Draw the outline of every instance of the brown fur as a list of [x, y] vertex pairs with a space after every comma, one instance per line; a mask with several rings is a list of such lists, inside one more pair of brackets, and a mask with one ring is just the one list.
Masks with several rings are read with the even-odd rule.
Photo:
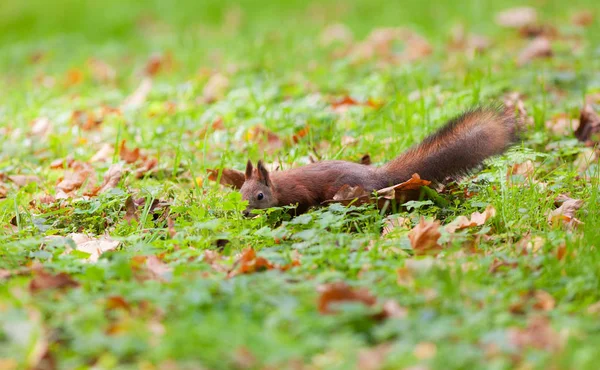
[[[478, 167], [486, 158], [502, 153], [514, 142], [516, 134], [516, 124], [509, 111], [499, 108], [480, 108], [469, 111], [453, 119], [438, 131], [419, 144], [383, 166], [378, 168], [356, 163], [341, 161], [323, 161], [284, 171], [269, 173], [260, 160], [255, 170], [249, 160], [246, 170], [246, 180], [240, 191], [244, 199], [250, 201], [246, 213], [255, 208], [267, 208], [275, 206], [297, 205], [297, 213], [301, 213], [333, 197], [343, 185], [360, 186], [369, 192], [408, 180], [414, 173], [418, 173], [424, 180], [441, 181], [447, 177], [461, 175]], [[258, 200], [260, 193], [263, 199]]]

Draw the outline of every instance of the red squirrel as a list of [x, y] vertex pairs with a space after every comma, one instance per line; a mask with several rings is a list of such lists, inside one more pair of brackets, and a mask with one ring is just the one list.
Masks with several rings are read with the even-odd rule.
[[297, 204], [296, 215], [305, 212], [311, 207], [320, 205], [323, 201], [331, 199], [343, 185], [360, 186], [369, 192], [407, 181], [416, 172], [422, 179], [439, 182], [450, 176], [459, 176], [465, 174], [479, 166], [486, 158], [503, 153], [516, 139], [516, 121], [510, 111], [502, 107], [479, 107], [466, 112], [452, 119], [436, 132], [428, 137], [419, 144], [407, 150], [396, 158], [380, 167], [375, 167], [351, 162], [336, 160], [322, 161], [284, 171], [268, 172], [262, 161], [258, 161], [256, 170], [249, 159], [244, 175], [245, 180], [240, 190], [243, 199], [249, 202], [244, 214], [248, 217], [253, 209], [260, 209]]

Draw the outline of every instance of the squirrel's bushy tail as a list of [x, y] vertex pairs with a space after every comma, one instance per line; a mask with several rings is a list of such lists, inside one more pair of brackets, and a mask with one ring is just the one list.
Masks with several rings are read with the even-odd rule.
[[454, 177], [465, 174], [479, 166], [486, 158], [503, 153], [516, 139], [517, 124], [512, 112], [500, 106], [475, 108], [451, 120], [435, 133], [426, 138], [423, 142], [407, 151], [380, 168], [389, 185], [395, 184], [408, 180], [414, 173], [418, 173], [422, 179], [434, 181], [441, 181], [450, 176]]

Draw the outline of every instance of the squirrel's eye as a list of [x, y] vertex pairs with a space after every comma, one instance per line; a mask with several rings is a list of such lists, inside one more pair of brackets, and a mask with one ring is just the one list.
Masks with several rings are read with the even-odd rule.
[[263, 193], [259, 193], [257, 196], [257, 198], [258, 200], [262, 200], [264, 197]]

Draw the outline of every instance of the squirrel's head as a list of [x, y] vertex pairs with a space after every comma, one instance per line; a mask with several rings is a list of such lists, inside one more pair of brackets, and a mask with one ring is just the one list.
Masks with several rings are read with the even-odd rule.
[[258, 161], [256, 170], [254, 169], [250, 160], [248, 160], [245, 172], [245, 180], [240, 190], [243, 200], [248, 200], [248, 207], [242, 212], [248, 217], [253, 209], [261, 209], [273, 207], [277, 205], [277, 200], [274, 194], [274, 187], [269, 174], [262, 161]]

